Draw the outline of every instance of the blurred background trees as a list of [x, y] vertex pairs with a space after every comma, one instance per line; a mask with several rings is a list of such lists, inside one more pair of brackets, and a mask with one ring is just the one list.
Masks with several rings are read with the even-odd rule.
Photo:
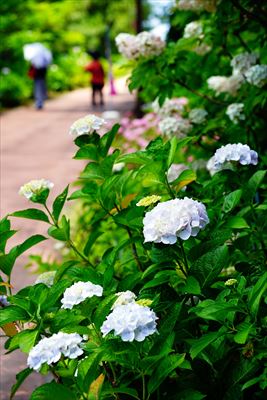
[[[1, 21], [0, 22], [2, 39], [0, 45], [0, 57], [1, 93], [2, 107], [14, 106], [20, 104], [31, 97], [31, 83], [27, 75], [28, 65], [23, 58], [23, 45], [35, 42], [42, 42], [53, 52], [53, 63], [49, 69], [48, 78], [48, 85], [50, 90], [55, 91], [69, 90], [81, 86], [88, 85], [88, 75], [84, 72], [83, 67], [88, 60], [87, 50], [97, 50], [105, 57], [105, 35], [108, 30], [114, 58], [119, 64], [119, 57], [113, 40], [117, 34], [124, 31], [131, 33], [135, 32], [137, 27], [136, 14], [136, 2], [127, 0], [84, 0], [80, 1], [58, 0], [48, 0], [44, 1], [32, 0], [9, 0], [0, 4]], [[149, 6], [143, 0], [144, 16], [148, 15]]]

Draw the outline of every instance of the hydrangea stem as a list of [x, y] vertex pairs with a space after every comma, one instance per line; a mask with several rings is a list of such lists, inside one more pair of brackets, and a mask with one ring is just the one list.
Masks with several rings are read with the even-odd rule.
[[[92, 263], [79, 251], [71, 239], [67, 240], [66, 239], [66, 244], [80, 257], [83, 261], [87, 263], [92, 267], [94, 267]], [[53, 225], [57, 228], [59, 228], [58, 222], [55, 219], [53, 215], [45, 203], [44, 206], [53, 223], [54, 224], [50, 224]]]
[[187, 258], [184, 248], [182, 239], [179, 238], [179, 242], [182, 253], [184, 264], [186, 272], [186, 275], [188, 275], [189, 269], [188, 261]]
[[143, 373], [141, 374], [142, 380], [142, 400], [146, 400], [146, 390], [145, 381], [145, 377]]

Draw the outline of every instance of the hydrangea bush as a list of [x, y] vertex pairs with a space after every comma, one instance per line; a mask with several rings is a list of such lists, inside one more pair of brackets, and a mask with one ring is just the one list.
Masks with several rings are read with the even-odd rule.
[[[53, 200], [50, 193], [53, 183], [44, 179], [32, 181], [21, 188], [20, 193], [25, 196], [25, 210], [16, 211], [1, 220], [1, 283], [0, 287], [1, 327], [7, 338], [5, 345], [7, 352], [19, 350], [28, 354], [27, 367], [18, 374], [11, 393], [12, 398], [23, 381], [35, 371], [47, 376], [47, 382], [36, 389], [30, 396], [31, 400], [56, 398], [60, 399], [177, 400], [225, 399], [230, 400], [266, 399], [267, 369], [266, 336], [267, 327], [266, 212], [266, 158], [263, 145], [264, 118], [263, 107], [265, 103], [262, 71], [253, 78], [254, 85], [245, 76], [254, 65], [263, 65], [265, 53], [261, 48], [262, 20], [260, 11], [250, 7], [236, 7], [234, 2], [200, 0], [187, 2], [179, 0], [172, 16], [173, 28], [180, 25], [180, 39], [160, 46], [160, 52], [148, 51], [151, 36], [142, 35], [144, 54], [135, 58], [130, 88], [142, 88], [145, 100], [153, 104], [157, 124], [170, 117], [191, 126], [181, 135], [169, 128], [163, 134], [155, 130], [155, 136], [143, 149], [126, 153], [116, 146], [120, 125], [115, 125], [108, 131], [104, 120], [92, 114], [72, 124], [70, 131], [77, 149], [74, 158], [85, 160], [85, 166], [74, 189], [67, 188]], [[33, 285], [13, 293], [12, 270], [18, 256], [47, 237], [36, 234], [11, 249], [7, 242], [16, 233], [11, 226], [12, 218], [25, 218], [41, 221], [48, 226], [47, 236], [62, 243], [67, 251], [60, 262], [39, 277]], [[217, 95], [208, 88], [207, 80], [212, 76], [237, 79], [240, 84], [229, 90], [216, 89]], [[182, 37], [185, 26], [199, 18], [203, 29], [203, 37]], [[64, 214], [64, 204], [80, 204], [82, 216], [74, 223]], [[202, 40], [211, 46], [211, 38], [214, 42], [210, 55], [197, 55], [194, 49]], [[133, 52], [132, 40], [124, 35], [119, 41], [124, 53]], [[243, 47], [252, 48], [258, 55], [236, 57], [249, 51]], [[196, 61], [201, 65], [196, 71]]]

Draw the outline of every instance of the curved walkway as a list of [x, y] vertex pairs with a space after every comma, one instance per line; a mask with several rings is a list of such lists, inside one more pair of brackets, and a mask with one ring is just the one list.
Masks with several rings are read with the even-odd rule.
[[[35, 111], [32, 106], [28, 107], [20, 107], [3, 114], [1, 120], [1, 162], [0, 199], [1, 218], [11, 212], [31, 207], [25, 198], [18, 195], [19, 187], [30, 180], [43, 178], [51, 180], [55, 185], [51, 192], [51, 198], [55, 198], [65, 187], [69, 183], [75, 180], [83, 166], [83, 161], [72, 160], [76, 148], [68, 133], [70, 125], [79, 118], [89, 113], [99, 114], [106, 110], [115, 110], [122, 113], [134, 109], [134, 97], [128, 92], [124, 78], [116, 81], [116, 88], [119, 93], [115, 96], [109, 96], [105, 94], [106, 103], [104, 108], [90, 108], [90, 94], [88, 89], [79, 89], [47, 101], [43, 110]], [[7, 356], [3, 356], [4, 352], [3, 345], [5, 341], [1, 339], [0, 390], [0, 400], [8, 400], [11, 386], [15, 383], [15, 375], [25, 367], [26, 355], [16, 351]], [[12, 228], [20, 230], [9, 242], [12, 246], [21, 242], [31, 235], [38, 233], [46, 234], [46, 224], [41, 222], [12, 218]], [[13, 272], [13, 284], [15, 293], [21, 288], [34, 282], [35, 276], [25, 271], [23, 267], [27, 261], [27, 256], [22, 256], [15, 265]], [[42, 376], [33, 373], [25, 382], [15, 396], [14, 400], [27, 400], [33, 389], [42, 383]], [[50, 240], [33, 248], [33, 253], [37, 254], [52, 248]]]

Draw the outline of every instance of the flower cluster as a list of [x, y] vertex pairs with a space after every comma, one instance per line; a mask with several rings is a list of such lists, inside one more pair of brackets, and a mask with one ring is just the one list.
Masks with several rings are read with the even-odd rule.
[[141, 57], [147, 57], [160, 55], [165, 47], [165, 42], [160, 38], [149, 32], [141, 32], [136, 36], [129, 34], [121, 33], [116, 37], [115, 41], [117, 46], [120, 53], [128, 59], [132, 60], [133, 59], [137, 59]]
[[127, 117], [121, 118], [121, 126], [119, 132], [122, 136], [123, 139], [127, 139], [121, 145], [122, 149], [126, 152], [132, 152], [138, 149], [143, 149], [147, 146], [149, 142], [150, 134], [152, 133], [154, 138], [155, 131], [158, 134], [158, 130], [157, 128], [159, 120], [157, 116], [153, 113], [149, 113], [140, 118], [131, 119]]
[[163, 119], [159, 122], [159, 128], [162, 134], [167, 136], [168, 137], [176, 136], [180, 138], [184, 137], [192, 128], [192, 126], [189, 121], [181, 117], [176, 116], [178, 117], [167, 117]]
[[56, 271], [47, 271], [49, 272], [45, 272], [39, 275], [36, 280], [35, 283], [36, 284], [42, 283], [49, 287], [51, 287], [53, 285], [55, 276], [56, 275]]
[[123, 341], [127, 342], [131, 342], [134, 340], [141, 342], [148, 336], [156, 332], [156, 320], [158, 319], [155, 313], [149, 307], [143, 306], [133, 302], [124, 305], [120, 305], [114, 308], [113, 311], [109, 314], [101, 327], [101, 331], [104, 337], [113, 330], [114, 334], [120, 336]]
[[194, 124], [201, 124], [205, 122], [208, 114], [208, 112], [204, 109], [194, 108], [196, 109], [192, 109], [189, 114], [189, 120]]
[[231, 65], [233, 69], [233, 73], [234, 75], [239, 74], [243, 74], [252, 66], [256, 64], [258, 57], [259, 56], [255, 53], [246, 53], [248, 52], [237, 55], [231, 61]]
[[112, 310], [118, 306], [125, 305], [130, 303], [134, 303], [136, 298], [136, 295], [132, 292], [128, 290], [124, 292], [120, 292], [116, 293], [117, 299], [113, 305], [112, 308]]
[[175, 244], [178, 238], [186, 240], [191, 236], [196, 236], [201, 228], [202, 230], [209, 221], [205, 206], [201, 203], [186, 197], [183, 199], [175, 199], [160, 203], [152, 210], [146, 213], [143, 222], [144, 227], [143, 230], [145, 242], [151, 242], [169, 244]]
[[161, 196], [155, 195], [150, 195], [152, 196], [147, 196], [143, 198], [139, 201], [138, 202], [136, 205], [138, 206], [142, 206], [146, 207], [150, 205], [158, 202], [159, 200], [160, 202]]
[[186, 38], [202, 38], [203, 36], [203, 28], [201, 22], [197, 21], [192, 21], [185, 26], [183, 37]]
[[173, 99], [166, 98], [164, 102], [160, 108], [160, 106], [158, 100], [159, 99], [155, 99], [153, 103], [152, 102], [153, 111], [158, 114], [160, 118], [163, 118], [177, 115], [184, 111], [184, 107], [188, 104], [188, 99], [185, 97], [182, 97], [178, 98], [171, 98]]
[[202, 11], [204, 10], [209, 12], [213, 12], [216, 10], [216, 6], [217, 0], [178, 0], [177, 5], [178, 10]]
[[83, 354], [83, 350], [79, 346], [83, 339], [79, 334], [75, 333], [67, 334], [69, 333], [58, 332], [60, 333], [54, 334], [48, 338], [44, 338], [35, 346], [31, 349], [28, 357], [27, 364], [29, 367], [37, 371], [39, 371], [43, 363], [47, 363], [49, 365], [58, 361], [59, 361], [62, 355], [71, 359], [74, 359]]
[[228, 144], [225, 146], [220, 147], [222, 148], [217, 149], [214, 155], [214, 166], [216, 170], [220, 170], [225, 163], [232, 162], [238, 162], [242, 165], [250, 165], [248, 164], [256, 165], [258, 162], [258, 155], [256, 151], [250, 149], [249, 145], [244, 145], [240, 143], [236, 144]]
[[267, 82], [267, 65], [254, 65], [245, 72], [245, 77], [248, 82], [252, 85], [260, 88], [264, 86]]
[[27, 199], [31, 199], [34, 195], [38, 196], [39, 195], [45, 190], [50, 190], [55, 185], [50, 181], [45, 179], [42, 179], [38, 180], [33, 180], [27, 183], [20, 187], [19, 194], [27, 198]]
[[68, 309], [72, 309], [74, 305], [80, 304], [82, 302], [86, 299], [95, 296], [101, 297], [103, 293], [103, 289], [100, 285], [96, 285], [90, 282], [84, 282], [80, 281], [75, 283], [70, 287], [65, 290], [63, 297], [61, 301], [62, 305], [62, 308]]
[[243, 112], [244, 108], [244, 104], [242, 103], [231, 103], [227, 108], [226, 113], [232, 122], [235, 124], [242, 120], [245, 120], [245, 116]]
[[95, 131], [99, 131], [105, 124], [105, 120], [93, 114], [89, 114], [89, 115], [79, 119], [72, 124], [69, 132], [72, 137], [73, 135], [73, 138], [77, 138], [78, 136], [85, 135], [89, 135], [93, 133]]
[[228, 93], [233, 96], [235, 96], [236, 95], [238, 90], [241, 86], [244, 80], [244, 78], [239, 74], [235, 74], [237, 75], [232, 75], [228, 77], [224, 76], [213, 76], [209, 78], [208, 77], [207, 84], [208, 82], [208, 87], [216, 92], [216, 96], [222, 93]]

